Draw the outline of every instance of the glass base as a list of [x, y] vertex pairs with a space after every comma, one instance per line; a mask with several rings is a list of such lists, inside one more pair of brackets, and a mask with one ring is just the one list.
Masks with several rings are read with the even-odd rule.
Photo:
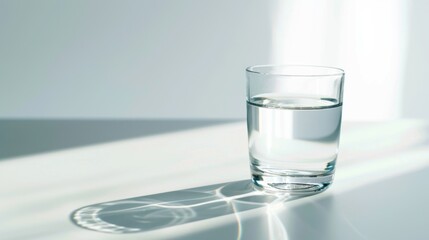
[[332, 171], [325, 173], [315, 172], [313, 173], [309, 172], [305, 172], [299, 173], [298, 171], [294, 171], [294, 173], [290, 173], [282, 174], [281, 175], [259, 171], [252, 169], [252, 181], [255, 189], [271, 194], [278, 194], [301, 195], [311, 195], [319, 193], [324, 191], [332, 184], [334, 172]]

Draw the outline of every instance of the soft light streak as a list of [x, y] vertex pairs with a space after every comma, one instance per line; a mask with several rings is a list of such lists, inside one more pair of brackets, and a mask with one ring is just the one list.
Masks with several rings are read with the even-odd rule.
[[272, 62], [276, 64], [309, 64], [335, 66], [345, 69], [346, 75], [343, 120], [385, 120], [399, 117], [402, 98], [403, 75], [406, 65], [407, 29], [407, 1], [395, 0], [388, 0], [372, 1], [368, 0], [356, 1], [351, 0], [337, 1], [322, 0], [318, 1], [306, 1], [293, 0], [289, 1], [279, 1], [277, 8], [277, 13], [273, 16], [272, 41]]

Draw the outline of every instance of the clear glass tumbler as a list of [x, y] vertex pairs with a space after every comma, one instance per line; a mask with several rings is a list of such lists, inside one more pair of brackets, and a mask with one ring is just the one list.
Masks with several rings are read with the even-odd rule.
[[249, 152], [252, 181], [257, 189], [272, 193], [281, 193], [297, 195], [305, 195], [317, 193], [325, 190], [332, 184], [337, 156], [341, 125], [344, 73], [342, 69], [330, 67], [291, 65], [260, 65], [246, 68], [247, 80], [247, 119]]

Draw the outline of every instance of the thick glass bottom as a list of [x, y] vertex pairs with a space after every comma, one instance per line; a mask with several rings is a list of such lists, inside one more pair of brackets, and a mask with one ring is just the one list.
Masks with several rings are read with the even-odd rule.
[[270, 194], [278, 194], [301, 195], [311, 195], [319, 193], [324, 191], [332, 184], [334, 172], [332, 171], [326, 172], [296, 171], [286, 171], [281, 174], [263, 171], [254, 166], [251, 167], [252, 173], [252, 181], [254, 185], [255, 189], [266, 192]]

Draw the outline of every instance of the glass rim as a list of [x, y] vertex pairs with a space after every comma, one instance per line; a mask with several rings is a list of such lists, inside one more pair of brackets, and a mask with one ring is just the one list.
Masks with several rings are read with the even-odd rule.
[[[338, 76], [343, 76], [345, 75], [345, 71], [343, 69], [335, 67], [317, 65], [283, 64], [275, 65], [277, 64], [268, 64], [264, 65], [258, 65], [250, 66], [246, 68], [246, 72], [256, 74], [271, 76], [277, 76], [300, 77], [317, 77]], [[329, 70], [333, 72], [327, 73], [316, 73], [318, 74], [304, 73], [300, 74], [294, 73], [275, 73], [271, 71], [272, 72], [268, 71], [273, 68], [289, 68], [287, 67], [303, 68], [320, 69]]]

